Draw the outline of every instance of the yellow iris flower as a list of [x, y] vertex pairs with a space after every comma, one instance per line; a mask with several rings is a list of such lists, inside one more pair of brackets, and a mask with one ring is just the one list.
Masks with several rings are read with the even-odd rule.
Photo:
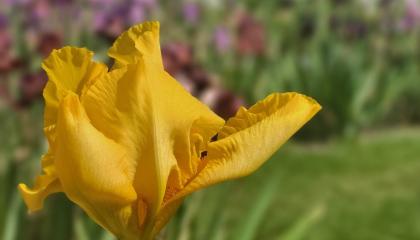
[[64, 192], [69, 199], [78, 205], [97, 223], [121, 239], [135, 239], [150, 240], [157, 234], [175, 212], [185, 196], [197, 190], [216, 183], [250, 174], [262, 165], [279, 147], [320, 110], [320, 105], [311, 98], [295, 93], [274, 93], [248, 109], [240, 108], [235, 116], [226, 122], [183, 89], [181, 85], [165, 71], [162, 62], [159, 41], [159, 22], [147, 22], [131, 28], [120, 36], [109, 50], [108, 55], [116, 61], [110, 71], [104, 64], [92, 61], [93, 53], [84, 48], [66, 47], [54, 51], [41, 65], [50, 77], [44, 91], [45, 104], [44, 131], [49, 143], [49, 150], [42, 158], [43, 174], [37, 177], [34, 188], [29, 188], [24, 184], [18, 185], [24, 200], [30, 211], [41, 210], [45, 198], [52, 193]]

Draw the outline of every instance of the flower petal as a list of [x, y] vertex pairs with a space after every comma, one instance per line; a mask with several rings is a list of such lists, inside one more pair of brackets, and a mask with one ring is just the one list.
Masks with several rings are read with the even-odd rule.
[[59, 181], [55, 176], [51, 175], [41, 175], [36, 178], [35, 185], [33, 189], [28, 188], [25, 184], [19, 184], [18, 187], [21, 193], [25, 203], [30, 211], [36, 211], [42, 209], [43, 205], [44, 199], [51, 194], [62, 191], [61, 185]]
[[193, 180], [181, 191], [173, 198], [176, 199], [184, 196], [194, 191], [219, 182], [247, 175], [259, 168], [273, 153], [320, 110], [320, 105], [314, 100], [308, 97], [295, 93], [290, 93], [280, 94], [276, 93], [269, 96], [265, 99], [252, 106], [249, 110], [242, 108], [237, 112], [236, 116], [228, 120], [226, 124], [218, 133], [218, 141], [208, 143], [207, 156], [203, 164], [203, 168]]
[[54, 163], [54, 159], [53, 155], [50, 150], [47, 154], [43, 155], [41, 160], [42, 166], [42, 171], [44, 174], [39, 176], [36, 178], [34, 187], [32, 189], [28, 187], [24, 184], [19, 184], [18, 187], [23, 197], [25, 203], [30, 211], [36, 211], [42, 209], [44, 200], [47, 197], [51, 194], [58, 192], [62, 192], [61, 184], [58, 178], [57, 179]]
[[86, 198], [107, 202], [129, 202], [136, 198], [136, 194], [132, 188], [130, 180], [127, 176], [131, 170], [126, 166], [124, 149], [118, 144], [106, 137], [92, 126], [83, 108], [80, 104], [77, 95], [69, 93], [62, 102], [60, 106], [57, 140], [57, 148], [55, 162], [58, 174], [65, 190], [70, 196], [73, 191], [67, 190], [76, 190], [75, 195], [82, 193], [90, 196]]
[[132, 27], [127, 31], [121, 34], [110, 49], [109, 48], [108, 55], [116, 60], [115, 61], [114, 69], [124, 65], [131, 64], [135, 63], [139, 58], [144, 57], [147, 61], [157, 65], [163, 68], [160, 49], [159, 40], [159, 29], [160, 27], [159, 22], [155, 22], [151, 21], [136, 25]]
[[54, 163], [54, 150], [56, 134], [55, 133], [58, 109], [60, 102], [68, 92], [73, 92], [77, 94], [82, 95], [89, 85], [102, 75], [107, 72], [107, 67], [102, 64], [91, 61], [93, 53], [83, 48], [65, 47], [59, 50], [54, 50], [47, 59], [43, 62], [42, 66], [49, 78], [49, 80], [44, 90], [44, 97], [46, 105], [44, 116], [44, 132], [48, 140], [50, 149], [46, 155], [42, 158], [42, 171], [46, 174], [37, 177], [34, 189], [30, 189], [25, 185], [20, 183], [19, 188], [29, 209], [32, 211], [42, 208], [43, 200], [50, 194], [56, 192], [61, 191], [61, 184], [56, 175], [56, 171]]
[[49, 80], [45, 88], [43, 93], [46, 105], [44, 116], [45, 122], [44, 126], [47, 127], [56, 122], [57, 114], [57, 110], [60, 100], [70, 91], [80, 95], [98, 78], [107, 72], [107, 67], [101, 63], [92, 62], [93, 53], [87, 49], [71, 47], [65, 47], [58, 50], [54, 50], [47, 59], [45, 59], [42, 65], [48, 76]]
[[90, 121], [78, 99], [77, 95], [70, 92], [60, 103], [57, 127], [57, 146], [55, 154], [55, 162], [56, 170], [64, 191], [69, 198], [80, 206], [98, 223], [117, 235], [121, 235], [121, 231], [128, 229], [127, 225], [134, 224], [137, 220], [133, 220], [133, 216], [131, 206], [138, 197], [132, 185], [132, 180], [129, 176], [131, 171], [124, 148], [112, 140], [106, 137], [91, 125]]
[[126, 148], [128, 159], [132, 159], [131, 165], [136, 166], [134, 182], [137, 193], [141, 194], [148, 206], [149, 216], [156, 214], [163, 200], [167, 186], [170, 172], [174, 169], [180, 169], [184, 175], [195, 173], [200, 160], [198, 156], [192, 156], [188, 150], [193, 145], [197, 145], [200, 149], [205, 149], [205, 144], [220, 128], [224, 121], [184, 90], [181, 85], [164, 71], [153, 68], [153, 64], [140, 63], [136, 65], [128, 65], [123, 68], [113, 70], [104, 78], [96, 82], [82, 98], [82, 102], [93, 125], [101, 132]]
[[136, 191], [147, 205], [148, 217], [152, 217], [156, 212], [159, 206], [164, 193], [167, 176], [170, 170], [176, 163], [174, 159], [170, 157], [169, 150], [166, 139], [162, 136], [161, 142], [157, 143], [157, 133], [155, 122], [155, 113], [154, 113], [146, 76], [143, 64], [132, 64], [111, 71], [106, 77], [94, 84], [82, 99], [82, 104], [85, 106], [87, 114], [91, 120], [93, 126], [109, 138], [121, 144], [125, 149], [129, 163], [133, 170], [131, 173]]
[[164, 200], [165, 194], [169, 186], [179, 187], [188, 180], [186, 175], [193, 175], [200, 161], [199, 157], [191, 156], [191, 152], [198, 152], [222, 126], [224, 121], [187, 92], [179, 83], [163, 70], [163, 66], [155, 63], [161, 62], [157, 23], [147, 23], [133, 27], [123, 34], [109, 51], [110, 56], [115, 58], [118, 66], [102, 79], [95, 82], [81, 99], [83, 105], [93, 125], [102, 133], [125, 147], [130, 164], [135, 167], [134, 186], [136, 191], [147, 205], [147, 222], [157, 214]]

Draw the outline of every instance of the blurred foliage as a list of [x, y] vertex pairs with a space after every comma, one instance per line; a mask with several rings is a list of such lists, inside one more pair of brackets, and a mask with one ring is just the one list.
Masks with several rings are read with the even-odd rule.
[[[9, 20], [9, 29], [15, 41], [12, 45], [14, 55], [25, 65], [13, 72], [9, 78], [22, 78], [30, 73], [39, 72], [40, 61], [51, 49], [68, 44], [86, 47], [95, 51], [97, 60], [106, 60], [106, 50], [119, 33], [135, 22], [150, 19], [161, 20], [163, 49], [172, 43], [185, 43], [176, 45], [170, 50], [181, 55], [180, 61], [189, 61], [188, 71], [193, 72], [199, 64], [221, 85], [242, 96], [249, 102], [254, 102], [275, 91], [298, 91], [314, 97], [324, 106], [323, 110], [303, 132], [302, 137], [316, 139], [332, 136], [355, 136], [361, 129], [380, 125], [419, 122], [420, 108], [413, 103], [420, 99], [420, 50], [420, 3], [415, 0], [400, 1], [328, 0], [319, 0], [309, 3], [305, 0], [231, 1], [181, 1], [127, 0], [108, 3], [101, 1], [52, 1], [49, 7], [39, 7], [36, 3], [25, 8], [19, 5], [12, 5], [4, 11]], [[28, 90], [12, 89], [19, 86], [19, 80], [12, 80], [7, 84], [13, 94], [28, 95]], [[200, 85], [203, 80], [195, 74], [186, 73], [191, 85]], [[183, 48], [191, 49], [193, 56], [184, 56]], [[138, 15], [133, 15], [133, 8]], [[30, 10], [41, 12], [37, 14]]]
[[[305, 137], [317, 138], [343, 134], [352, 136], [362, 128], [371, 127], [377, 124], [388, 123], [384, 117], [391, 114], [401, 121], [414, 122], [419, 108], [406, 103], [419, 97], [420, 55], [420, 29], [418, 25], [410, 29], [404, 29], [400, 26], [401, 16], [404, 12], [401, 2], [395, 1], [381, 6], [378, 1], [372, 4], [372, 9], [366, 9], [368, 1], [332, 1], [320, 0], [310, 4], [306, 1], [290, 1], [286, 6], [276, 1], [266, 1], [262, 4], [250, 1], [250, 5], [255, 7], [256, 16], [265, 24], [267, 36], [266, 52], [263, 57], [246, 57], [234, 55], [232, 65], [226, 66], [223, 79], [226, 79], [232, 88], [243, 93], [252, 101], [260, 99], [268, 93], [274, 91], [299, 91], [314, 97], [323, 105], [323, 109], [305, 130]], [[224, 62], [225, 56], [221, 56], [215, 63]], [[404, 103], [406, 108], [397, 108]], [[221, 71], [219, 66], [215, 71]]]
[[161, 21], [162, 50], [167, 70], [195, 95], [224, 117], [229, 117], [243, 100], [252, 103], [275, 91], [298, 91], [316, 98], [324, 108], [297, 136], [301, 139], [320, 140], [336, 138], [334, 143], [292, 144], [274, 157], [272, 161], [254, 176], [200, 192], [189, 198], [162, 234], [162, 239], [208, 239], [213, 240], [234, 239], [275, 239], [284, 240], [313, 239], [419, 239], [419, 196], [417, 176], [419, 171], [418, 154], [419, 130], [413, 129], [369, 136], [362, 131], [420, 123], [420, 3], [416, 0], [393, 1], [389, 0], [254, 0], [236, 1], [208, 0], [192, 1], [120, 0], [116, 1], [84, 0], [3, 0], [0, 4], [0, 239], [8, 240], [41, 239], [113, 239], [61, 194], [49, 198], [43, 211], [29, 216], [16, 188], [18, 181], [31, 182], [40, 168], [39, 158], [46, 148], [42, 130], [42, 108], [41, 93], [46, 79], [40, 68], [41, 61], [51, 50], [68, 44], [86, 47], [95, 51], [95, 59], [107, 62], [106, 51], [116, 37], [129, 26], [141, 21], [155, 19]]

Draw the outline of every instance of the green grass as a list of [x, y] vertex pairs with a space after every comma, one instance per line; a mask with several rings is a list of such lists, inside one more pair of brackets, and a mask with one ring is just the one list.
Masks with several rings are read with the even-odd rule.
[[[195, 205], [194, 217], [189, 216], [189, 224], [184, 224], [182, 228], [188, 228], [189, 239], [296, 239], [320, 240], [337, 239], [367, 239], [371, 240], [414, 239], [420, 238], [420, 151], [420, 129], [408, 129], [375, 134], [365, 134], [359, 141], [309, 145], [288, 144], [281, 150], [265, 165], [256, 173], [246, 178], [214, 187], [192, 196], [177, 217], [183, 220], [183, 214], [189, 211], [190, 205]], [[169, 227], [167, 234], [172, 235], [172, 239], [178, 239], [175, 229], [180, 227], [173, 223]], [[267, 188], [271, 189], [267, 196]]]

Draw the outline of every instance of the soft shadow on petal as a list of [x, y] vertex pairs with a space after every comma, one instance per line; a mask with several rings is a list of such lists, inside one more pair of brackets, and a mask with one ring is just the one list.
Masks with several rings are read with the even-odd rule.
[[108, 138], [92, 126], [76, 94], [70, 92], [60, 103], [59, 113], [57, 125], [57, 146], [55, 156], [55, 162], [56, 170], [62, 184], [63, 190], [69, 198], [83, 208], [96, 222], [117, 235], [121, 235], [121, 231], [137, 228], [129, 228], [128, 225], [136, 225], [137, 218], [132, 212], [131, 205], [136, 203], [137, 195], [128, 176], [129, 169], [124, 148], [112, 140]]
[[107, 202], [129, 202], [136, 198], [136, 195], [132, 188], [127, 175], [128, 170], [125, 157], [125, 151], [120, 145], [106, 137], [92, 126], [83, 108], [80, 104], [78, 98], [75, 94], [69, 93], [61, 103], [57, 128], [58, 133], [57, 138], [57, 149], [55, 157], [55, 162], [58, 174], [62, 181], [64, 189], [78, 189], [83, 193], [89, 195], [90, 199]]
[[[130, 64], [113, 70], [100, 81], [97, 81], [83, 97], [81, 101], [84, 106], [93, 126], [109, 138], [120, 144], [126, 152], [129, 168], [128, 175], [132, 182], [137, 193], [141, 195], [146, 205], [147, 203], [148, 218], [153, 216], [157, 211], [163, 198], [167, 177], [169, 170], [175, 163], [171, 158], [169, 149], [167, 146], [167, 139], [157, 133], [155, 122], [155, 114], [144, 68], [144, 64], [136, 63], [138, 64]], [[157, 135], [160, 142], [157, 144]]]
[[295, 93], [275, 93], [254, 105], [249, 110], [242, 108], [237, 112], [236, 116], [228, 120], [226, 124], [218, 133], [218, 140], [208, 144], [207, 155], [203, 163], [203, 168], [193, 180], [181, 191], [173, 198], [176, 199], [184, 196], [192, 192], [216, 183], [248, 175], [260, 167], [264, 162], [270, 158], [272, 154], [321, 109], [320, 105], [314, 100], [306, 96]]
[[161, 117], [158, 122], [166, 125], [170, 135], [168, 136], [173, 143], [173, 153], [177, 161], [177, 165], [180, 169], [184, 178], [182, 181], [184, 183], [192, 177], [197, 171], [198, 166], [200, 162], [200, 153], [205, 150], [209, 141], [220, 129], [224, 125], [224, 120], [219, 117], [206, 106], [197, 99], [189, 94], [179, 83], [166, 72], [162, 72], [158, 79], [151, 81], [150, 91], [153, 91], [154, 104]]

